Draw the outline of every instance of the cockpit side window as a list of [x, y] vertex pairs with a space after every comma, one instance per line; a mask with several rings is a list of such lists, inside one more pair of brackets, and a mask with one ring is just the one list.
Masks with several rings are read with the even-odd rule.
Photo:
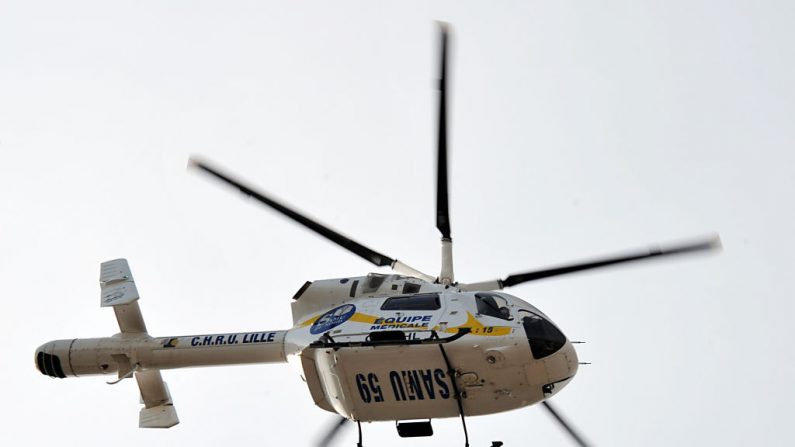
[[475, 297], [477, 308], [477, 312], [482, 315], [486, 315], [505, 320], [511, 320], [510, 311], [507, 306], [507, 301], [499, 295], [487, 293], [477, 293]]
[[438, 293], [429, 293], [427, 294], [420, 294], [404, 296], [396, 296], [388, 298], [381, 306], [381, 310], [436, 310], [440, 309], [440, 301]]

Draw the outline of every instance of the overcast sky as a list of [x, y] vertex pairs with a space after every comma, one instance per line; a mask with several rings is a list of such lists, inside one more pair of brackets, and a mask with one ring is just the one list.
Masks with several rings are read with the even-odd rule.
[[[508, 291], [543, 309], [578, 346], [580, 360], [590, 362], [554, 401], [596, 446], [789, 445], [795, 398], [793, 332], [794, 211], [795, 5], [792, 1], [680, 1], [480, 2], [0, 1], [0, 287], [4, 394], [1, 445], [63, 445], [248, 445], [309, 444], [333, 415], [313, 406], [307, 387], [286, 364], [165, 371], [181, 424], [169, 430], [138, 430], [138, 396], [134, 380], [108, 387], [104, 377], [52, 380], [34, 370], [34, 349], [50, 339], [109, 336], [118, 331], [112, 310], [99, 308], [99, 262], [128, 257], [141, 297], [141, 308], [152, 336], [285, 329], [291, 325], [290, 298], [305, 280], [365, 275], [373, 266], [185, 167], [190, 154], [201, 155], [379, 251], [433, 274], [439, 269], [438, 234], [434, 226], [436, 19], [452, 23], [450, 134], [450, 206], [457, 280], [472, 282], [551, 264], [719, 232], [725, 247], [722, 253], [557, 278], [519, 286]], [[471, 445], [572, 445], [546, 413], [534, 407], [469, 420]], [[400, 440], [390, 422], [364, 425], [365, 446], [463, 445], [459, 420], [434, 420], [435, 438]], [[336, 445], [355, 445], [352, 426]]]

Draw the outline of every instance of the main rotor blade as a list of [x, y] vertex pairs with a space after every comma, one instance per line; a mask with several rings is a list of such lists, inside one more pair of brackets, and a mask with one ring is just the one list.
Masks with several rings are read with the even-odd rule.
[[330, 445], [332, 440], [336, 437], [340, 430], [345, 424], [349, 420], [343, 417], [339, 417], [339, 420], [334, 421], [334, 424], [328, 428], [327, 433], [322, 437], [318, 443], [318, 447], [326, 447]]
[[501, 281], [503, 287], [508, 287], [530, 281], [556, 276], [618, 264], [665, 256], [682, 254], [701, 251], [712, 250], [720, 247], [720, 241], [717, 236], [708, 240], [688, 244], [666, 247], [666, 248], [654, 246], [642, 251], [615, 256], [582, 263], [511, 275]]
[[396, 260], [377, 252], [319, 223], [265, 195], [221, 172], [205, 163], [191, 159], [188, 165], [196, 167], [222, 181], [238, 189], [241, 193], [266, 205], [311, 230], [377, 266], [391, 266]]
[[511, 275], [501, 280], [495, 280], [466, 284], [460, 284], [459, 288], [466, 291], [479, 290], [494, 290], [512, 286], [526, 282], [582, 271], [610, 266], [617, 264], [645, 260], [658, 257], [719, 249], [721, 245], [719, 237], [715, 236], [709, 239], [692, 243], [663, 247], [653, 246], [646, 249], [621, 255], [611, 256], [600, 259], [573, 264], [516, 274]]
[[582, 437], [574, 429], [561, 415], [548, 401], [543, 401], [542, 404], [549, 412], [560, 424], [570, 435], [579, 446], [584, 447], [588, 447], [588, 445]]
[[441, 45], [441, 63], [439, 83], [438, 87], [440, 92], [439, 103], [438, 140], [437, 167], [437, 197], [436, 224], [444, 239], [451, 239], [451, 233], [449, 216], [448, 195], [447, 154], [446, 85], [447, 48], [448, 34], [447, 24], [440, 23]]

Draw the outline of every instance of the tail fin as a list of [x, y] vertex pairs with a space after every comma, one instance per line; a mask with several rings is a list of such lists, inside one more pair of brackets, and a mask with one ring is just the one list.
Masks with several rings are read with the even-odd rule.
[[139, 428], [169, 428], [179, 423], [176, 411], [173, 405], [167, 385], [163, 380], [159, 370], [151, 370], [137, 371], [135, 375], [141, 394], [141, 399], [145, 407], [139, 411]]
[[146, 334], [147, 330], [138, 303], [139, 295], [128, 264], [126, 259], [121, 258], [102, 263], [100, 271], [101, 303], [101, 307], [113, 307], [120, 329], [122, 333], [141, 333]]

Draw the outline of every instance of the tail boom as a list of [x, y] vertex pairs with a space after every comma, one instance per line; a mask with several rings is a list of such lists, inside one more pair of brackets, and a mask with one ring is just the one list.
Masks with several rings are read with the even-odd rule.
[[284, 348], [285, 331], [262, 331], [254, 332], [164, 337], [151, 337], [146, 334], [118, 334], [112, 337], [79, 339], [54, 340], [40, 346], [36, 352], [36, 366], [42, 374], [60, 378], [118, 373], [120, 378], [134, 370], [161, 369], [261, 363], [286, 363]]

